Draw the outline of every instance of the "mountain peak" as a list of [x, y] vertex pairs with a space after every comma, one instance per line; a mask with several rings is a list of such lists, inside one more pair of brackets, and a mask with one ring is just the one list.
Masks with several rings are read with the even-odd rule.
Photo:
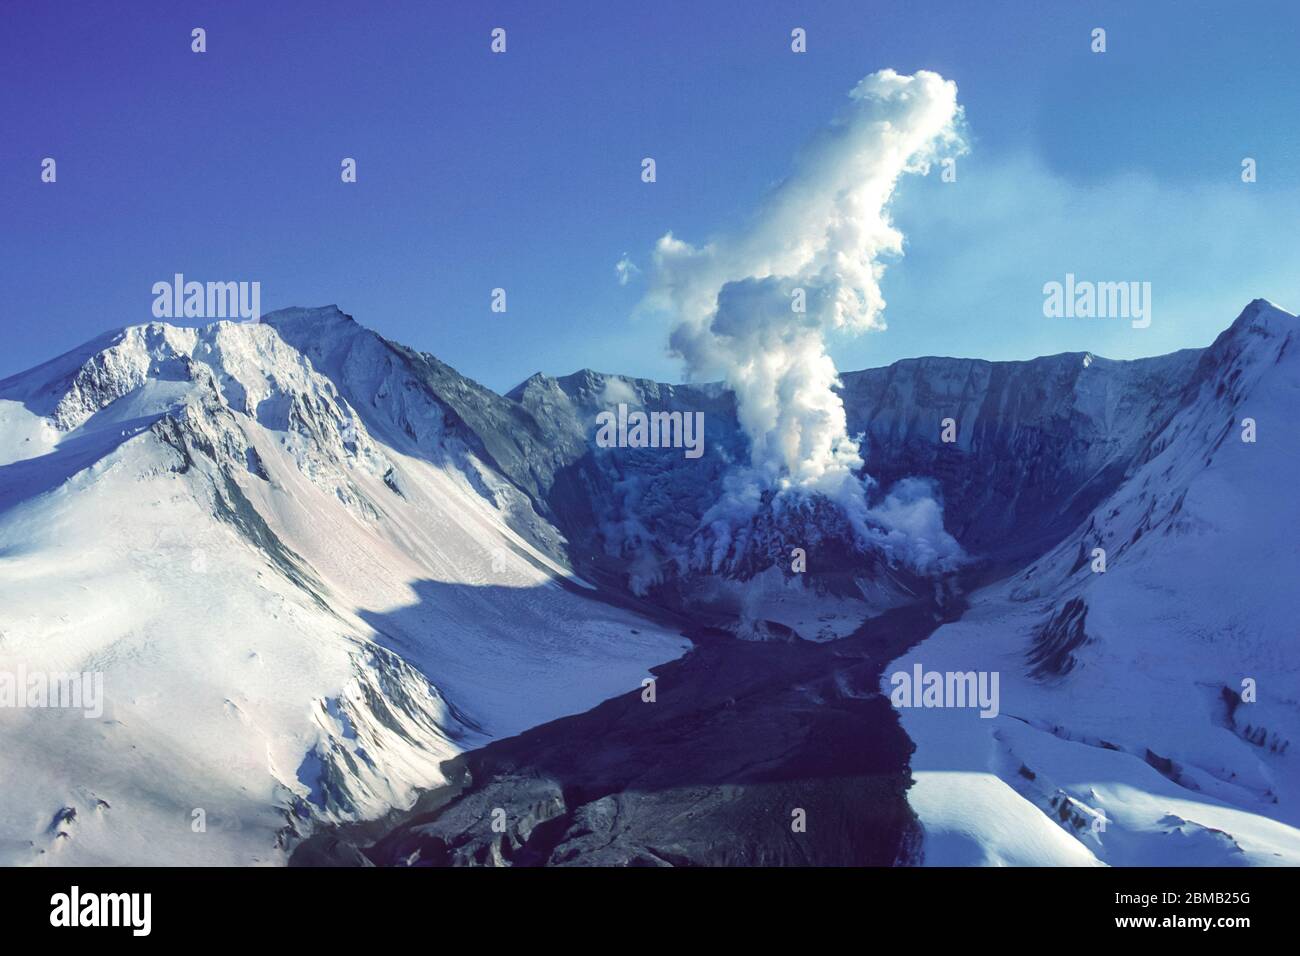
[[1260, 323], [1267, 323], [1274, 319], [1281, 318], [1294, 320], [1296, 316], [1264, 298], [1257, 298], [1248, 303], [1227, 331], [1232, 331], [1239, 328]]
[[[1279, 335], [1285, 343], [1294, 330], [1296, 316], [1264, 298], [1256, 298], [1247, 304], [1231, 325], [1218, 335], [1205, 354], [1203, 361], [1218, 361], [1226, 349], [1231, 355], [1243, 348], [1274, 348], [1275, 346], [1262, 344], [1273, 342]], [[1256, 345], [1247, 345], [1253, 341]]]
[[260, 322], [278, 329], [293, 327], [314, 326], [318, 327], [348, 325], [359, 327], [352, 316], [342, 312], [336, 304], [314, 307], [304, 307], [294, 306], [273, 311], [262, 316]]

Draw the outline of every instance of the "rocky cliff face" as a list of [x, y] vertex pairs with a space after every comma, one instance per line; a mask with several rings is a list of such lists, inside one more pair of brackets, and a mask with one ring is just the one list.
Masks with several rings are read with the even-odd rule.
[[[884, 368], [844, 374], [844, 393], [851, 434], [864, 433], [865, 471], [885, 485], [913, 474], [934, 477], [943, 491], [947, 528], [971, 554], [1023, 559], [1055, 543], [1123, 480], [1148, 440], [1161, 429], [1175, 411], [1201, 354], [1198, 349], [1123, 363], [1077, 352], [1018, 363], [936, 358], [905, 360]], [[957, 441], [941, 441], [944, 419], [952, 419]]]
[[[1013, 562], [1050, 548], [1122, 482], [1146, 444], [1174, 414], [1202, 354], [1195, 349], [1157, 358], [1121, 363], [1079, 352], [1016, 363], [926, 357], [841, 376], [850, 434], [863, 435], [864, 474], [876, 480], [878, 495], [909, 476], [934, 479], [942, 495], [945, 527], [973, 557]], [[575, 561], [607, 580], [651, 566], [659, 583], [683, 573], [720, 570], [698, 556], [702, 519], [721, 494], [722, 479], [730, 463], [747, 460], [747, 441], [737, 425], [732, 397], [717, 386], [674, 386], [584, 371], [559, 379], [535, 376], [508, 394], [562, 444], [568, 463], [538, 489], [574, 548]], [[706, 457], [696, 463], [659, 452], [597, 449], [593, 442], [596, 414], [622, 397], [648, 410], [703, 410], [708, 434]], [[811, 508], [803, 515], [803, 533], [771, 532], [785, 520], [769, 511], [760, 513], [747, 551], [730, 554], [720, 569], [743, 579], [787, 562], [789, 543], [838, 539], [833, 564], [871, 574], [881, 558], [853, 547], [843, 527]], [[956, 442], [942, 441], [945, 419], [952, 419]]]

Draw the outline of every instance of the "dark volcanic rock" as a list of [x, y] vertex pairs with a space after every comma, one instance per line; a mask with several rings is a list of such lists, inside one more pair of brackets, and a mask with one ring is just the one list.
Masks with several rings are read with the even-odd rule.
[[[890, 612], [867, 623], [858, 634], [833, 643], [740, 641], [715, 631], [692, 634], [698, 645], [686, 657], [655, 670], [654, 702], [646, 702], [640, 689], [444, 763], [451, 786], [428, 794], [399, 825], [364, 851], [379, 865], [650, 865], [890, 865], [908, 857], [916, 843], [916, 819], [906, 801], [912, 747], [887, 699], [878, 692], [881, 668], [960, 609], [924, 603]], [[335, 832], [308, 840], [294, 862], [311, 864], [320, 853], [313, 842], [340, 837]]]

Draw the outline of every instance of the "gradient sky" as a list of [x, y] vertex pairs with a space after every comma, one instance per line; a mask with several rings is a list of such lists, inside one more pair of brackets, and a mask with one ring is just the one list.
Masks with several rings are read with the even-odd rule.
[[[559, 375], [584, 367], [680, 381], [681, 364], [666, 353], [667, 321], [637, 311], [647, 275], [620, 286], [614, 266], [625, 253], [646, 272], [655, 240], [668, 231], [694, 244], [739, 228], [862, 76], [885, 67], [934, 70], [957, 82], [971, 141], [953, 184], [932, 175], [903, 181], [894, 210], [908, 249], [885, 273], [888, 330], [830, 343], [841, 370], [928, 353], [1010, 359], [1085, 348], [1120, 359], [1206, 344], [1255, 296], [1300, 309], [1300, 151], [1300, 9], [1292, 2], [1261, 3], [715, 2], [251, 2], [5, 2], [0, 45], [0, 377], [30, 367], [109, 328], [151, 321], [152, 284], [182, 271], [190, 280], [260, 280], [263, 309], [336, 303], [369, 328], [437, 356], [499, 391], [539, 370]], [[1138, 331], [1121, 321], [1044, 318], [1042, 285], [1070, 273], [1097, 280], [1153, 282], [1153, 325]], [[489, 53], [489, 31], [507, 28], [508, 53]], [[808, 54], [790, 52], [790, 29], [808, 30]], [[359, 183], [340, 182], [342, 157], [356, 157]], [[507, 288], [508, 313], [489, 311], [491, 288]], [[190, 52], [190, 29], [207, 29], [208, 53]], [[58, 160], [58, 183], [39, 182], [44, 156]], [[658, 182], [640, 182], [641, 157], [656, 158]], [[1109, 51], [1091, 54], [1089, 32], [1105, 27]], [[1256, 158], [1259, 182], [1241, 183], [1241, 159]]]

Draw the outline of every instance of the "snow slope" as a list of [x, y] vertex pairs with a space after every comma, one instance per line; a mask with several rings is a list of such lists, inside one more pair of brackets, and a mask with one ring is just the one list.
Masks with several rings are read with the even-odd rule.
[[470, 746], [579, 710], [638, 685], [647, 668], [681, 654], [685, 639], [635, 615], [591, 600], [557, 583], [573, 575], [556, 558], [560, 536], [465, 440], [444, 404], [414, 376], [401, 352], [330, 307], [268, 316], [266, 322], [181, 329], [159, 324], [129, 328], [0, 384], [0, 671], [102, 673], [104, 708], [98, 720], [66, 708], [0, 708], [0, 864], [275, 864], [312, 823], [372, 817], [412, 802], [418, 789], [439, 782], [438, 762]]
[[[1300, 504], [1290, 490], [1300, 469], [1293, 424], [1300, 393], [1297, 318], [1259, 299], [1200, 357], [1169, 420], [1145, 445], [1122, 482], [1065, 540], [1012, 578], [973, 594], [971, 611], [886, 668], [886, 676], [919, 663], [927, 670], [999, 672], [1001, 713], [991, 720], [960, 708], [900, 709], [904, 728], [917, 744], [911, 801], [925, 828], [924, 859], [929, 864], [1295, 865], [1300, 863], [1300, 776], [1291, 744], [1300, 734], [1300, 661], [1293, 652], [1300, 554], [1295, 542]], [[1242, 441], [1247, 418], [1255, 420], [1257, 441]], [[1247, 679], [1257, 682], [1257, 700], [1242, 701]], [[1105, 550], [1105, 572], [1094, 562], [1096, 548]]]

